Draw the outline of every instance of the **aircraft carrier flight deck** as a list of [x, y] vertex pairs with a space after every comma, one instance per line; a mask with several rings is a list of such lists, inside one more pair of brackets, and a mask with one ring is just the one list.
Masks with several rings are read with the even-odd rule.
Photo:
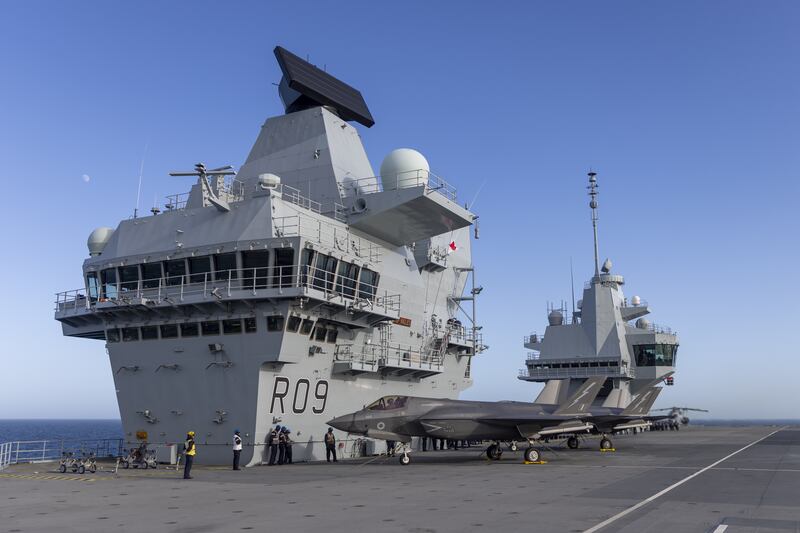
[[173, 469], [110, 471], [107, 463], [95, 474], [58, 474], [58, 462], [13, 465], [0, 473], [0, 532], [137, 531], [208, 532], [213, 531], [381, 531], [426, 532], [475, 531], [610, 532], [698, 532], [727, 533], [800, 531], [797, 497], [800, 492], [800, 426], [757, 426], [735, 427], [691, 426], [680, 431], [648, 432], [615, 438], [616, 452], [600, 452], [590, 438], [576, 451], [554, 443], [545, 464], [522, 464], [522, 451], [506, 451], [500, 461], [486, 461], [482, 446], [453, 451], [414, 452], [414, 464], [402, 467], [396, 459], [383, 457], [345, 459], [335, 463], [315, 462], [271, 467], [257, 466], [235, 472], [225, 467], [196, 466], [193, 481], [181, 480], [182, 473]]

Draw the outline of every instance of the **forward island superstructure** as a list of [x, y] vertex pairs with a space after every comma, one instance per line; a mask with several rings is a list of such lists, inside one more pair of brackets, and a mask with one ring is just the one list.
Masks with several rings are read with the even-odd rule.
[[180, 443], [188, 430], [196, 431], [199, 463], [227, 463], [233, 430], [239, 428], [244, 439], [243, 464], [260, 464], [269, 427], [278, 422], [291, 428], [296, 460], [322, 459], [325, 421], [390, 394], [455, 398], [471, 384], [470, 359], [484, 349], [474, 315], [475, 281], [471, 253], [471, 227], [478, 217], [457, 202], [455, 189], [430, 171], [424, 156], [412, 149], [396, 149], [384, 159], [378, 174], [373, 170], [353, 121], [369, 127], [375, 122], [359, 91], [278, 46], [275, 51], [283, 76], [278, 89], [287, 114], [267, 119], [245, 162], [236, 173], [232, 167], [208, 169], [202, 164], [172, 175], [195, 178], [190, 192], [170, 197], [163, 209], [153, 208], [152, 215], [122, 220], [115, 229], [98, 227], [88, 239], [90, 257], [83, 264], [84, 287], [57, 294], [55, 317], [68, 335], [106, 341], [126, 442]]

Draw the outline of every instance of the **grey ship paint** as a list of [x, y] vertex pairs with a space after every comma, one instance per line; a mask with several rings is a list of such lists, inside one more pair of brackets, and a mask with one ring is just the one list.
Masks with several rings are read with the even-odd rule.
[[[382, 395], [397, 394], [452, 398], [471, 385], [470, 359], [483, 349], [474, 320], [474, 289], [469, 229], [477, 217], [457, 203], [454, 189], [429, 171], [425, 158], [413, 150], [395, 150], [384, 159], [379, 177], [371, 166], [357, 130], [342, 117], [351, 117], [350, 106], [359, 108], [355, 120], [371, 126], [369, 110], [352, 102], [358, 92], [278, 47], [275, 51], [285, 75], [279, 90], [288, 113], [266, 120], [245, 163], [235, 174], [230, 167], [209, 170], [199, 163], [193, 171], [174, 174], [197, 179], [189, 193], [170, 197], [163, 211], [154, 208], [152, 216], [122, 220], [115, 229], [97, 228], [88, 239], [90, 257], [83, 264], [84, 288], [57, 294], [55, 317], [66, 335], [106, 341], [124, 432], [131, 446], [144, 439], [153, 445], [180, 443], [188, 430], [196, 431], [199, 463], [227, 463], [232, 435], [237, 427], [244, 437], [243, 464], [260, 464], [269, 427], [278, 422], [292, 429], [297, 461], [323, 458], [325, 421], [363, 407]], [[353, 93], [342, 100], [311, 90], [319, 80], [339, 84]], [[306, 79], [295, 79], [297, 67], [303, 68]]]

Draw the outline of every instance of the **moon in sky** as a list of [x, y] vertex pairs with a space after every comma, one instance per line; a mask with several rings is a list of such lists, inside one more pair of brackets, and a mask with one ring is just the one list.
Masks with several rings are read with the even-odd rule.
[[88, 183], [90, 180], [91, 179], [89, 175], [87, 174], [83, 174], [82, 176], [82, 180], [86, 183]]

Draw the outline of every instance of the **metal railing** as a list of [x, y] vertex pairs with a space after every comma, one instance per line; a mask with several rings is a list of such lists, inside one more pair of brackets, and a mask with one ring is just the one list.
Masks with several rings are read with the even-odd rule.
[[345, 253], [349, 253], [373, 263], [379, 263], [381, 258], [381, 247], [367, 240], [354, 235], [345, 227], [339, 227], [304, 215], [289, 215], [291, 216], [277, 217], [273, 218], [274, 237], [303, 237], [328, 247]]
[[288, 265], [284, 266], [263, 267], [188, 274], [168, 277], [117, 283], [102, 287], [98, 297], [86, 298], [85, 288], [57, 293], [55, 310], [60, 313], [81, 309], [93, 310], [99, 305], [139, 305], [147, 303], [176, 303], [192, 297], [223, 299], [238, 296], [244, 291], [255, 297], [262, 295], [279, 296], [283, 290], [295, 288], [302, 289], [306, 296], [316, 296], [330, 303], [337, 303], [362, 311], [378, 310], [393, 313], [400, 312], [400, 295], [378, 294], [378, 286], [352, 278], [324, 271], [308, 265]]
[[419, 369], [440, 370], [443, 363], [443, 356], [419, 346], [413, 346], [396, 343], [383, 342], [385, 343], [356, 345], [350, 344], [337, 344], [334, 351], [334, 361], [353, 363], [358, 363], [365, 369], [376, 371], [384, 367], [393, 367]]
[[543, 343], [544, 339], [544, 335], [540, 335], [536, 333], [531, 333], [533, 334], [524, 337], [524, 345], [531, 344], [539, 344]]
[[[212, 185], [215, 189], [215, 193], [219, 198], [228, 202], [236, 202], [244, 199], [245, 186], [243, 182], [232, 177], [228, 177], [216, 188], [213, 183], [217, 180], [212, 179]], [[184, 192], [166, 196], [166, 202], [163, 208], [168, 211], [185, 209], [191, 192]]]
[[77, 455], [94, 454], [96, 458], [107, 457], [116, 457], [121, 455], [124, 449], [123, 438], [115, 439], [55, 440], [13, 441], [0, 444], [0, 470], [12, 464], [40, 462], [59, 460], [66, 451]]
[[457, 202], [457, 193], [456, 189], [439, 176], [429, 171], [423, 169], [419, 169], [398, 173], [396, 184], [390, 187], [385, 186], [381, 177], [377, 176], [362, 178], [340, 184], [340, 191], [347, 196], [358, 194], [366, 195], [385, 191], [424, 186], [427, 192], [436, 192], [453, 202]]
[[617, 367], [589, 367], [567, 368], [537, 368], [531, 367], [519, 370], [519, 376], [526, 377], [537, 378], [560, 379], [574, 377], [615, 376], [620, 376], [635, 377], [635, 369], [616, 366]]

